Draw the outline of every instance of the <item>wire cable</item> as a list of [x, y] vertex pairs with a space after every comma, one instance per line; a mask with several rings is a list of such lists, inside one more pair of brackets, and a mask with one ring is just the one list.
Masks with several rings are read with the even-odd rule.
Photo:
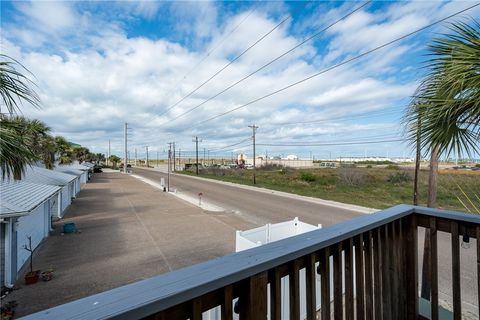
[[197, 125], [200, 125], [228, 114], [243, 108], [272, 96], [293, 87], [319, 76], [337, 68], [359, 59], [365, 56], [406, 38], [412, 35], [422, 31], [433, 26], [480, 5], [480, 2], [465, 9], [459, 11], [446, 17], [404, 35], [358, 55], [313, 74], [303, 79], [298, 81], [265, 95], [250, 101], [244, 104], [219, 114], [197, 123]]
[[209, 78], [202, 83], [193, 90], [165, 110], [160, 116], [164, 115], [166, 113], [173, 108], [197, 91], [223, 71], [254, 47], [282, 25], [286, 22], [291, 19], [292, 15], [288, 15], [281, 20], [281, 21], [265, 34], [262, 36], [246, 49], [229, 62], [224, 66], [216, 72]]
[[330, 28], [334, 26], [341, 21], [352, 15], [364, 7], [372, 1], [367, 1], [362, 5], [350, 12], [331, 24], [307, 38], [295, 46], [288, 50], [282, 54], [256, 70], [227, 87], [216, 94], [210, 97], [199, 104], [188, 110], [168, 121], [169, 122], [174, 121], [182, 117], [212, 100], [244, 81], [260, 71], [264, 69], [296, 49], [326, 31]]
[[349, 145], [355, 145], [370, 144], [374, 144], [392, 142], [398, 142], [407, 141], [407, 139], [394, 139], [390, 140], [368, 141], [349, 142], [337, 143], [325, 143], [303, 144], [287, 144], [265, 143], [256, 143], [257, 146], [276, 146], [289, 147], [310, 146], [328, 146]]

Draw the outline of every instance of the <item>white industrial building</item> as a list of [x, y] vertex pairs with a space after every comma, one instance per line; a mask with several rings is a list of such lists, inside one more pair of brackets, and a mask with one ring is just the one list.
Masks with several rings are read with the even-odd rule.
[[31, 237], [32, 249], [37, 248], [44, 238], [48, 236], [51, 226], [51, 220], [52, 212], [58, 212], [60, 209], [61, 188], [57, 186], [31, 183], [23, 181], [14, 181], [4, 180], [0, 182], [0, 192], [1, 196], [0, 207], [0, 259], [1, 263], [0, 274], [1, 287], [6, 286], [11, 288], [20, 273], [22, 268], [27, 264], [29, 257], [29, 252], [23, 248], [28, 244], [28, 237]]

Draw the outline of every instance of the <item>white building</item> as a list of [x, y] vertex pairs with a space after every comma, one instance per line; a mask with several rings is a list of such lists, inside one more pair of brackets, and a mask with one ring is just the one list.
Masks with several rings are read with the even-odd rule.
[[28, 251], [23, 248], [28, 244], [28, 237], [31, 237], [32, 249], [37, 248], [44, 238], [48, 236], [51, 226], [51, 216], [55, 206], [59, 206], [61, 188], [57, 186], [36, 184], [22, 181], [10, 181], [4, 180], [0, 182], [0, 193], [1, 197], [0, 208], [0, 254], [1, 258], [0, 275], [1, 287], [5, 286], [11, 287], [27, 263], [30, 255]]
[[54, 170], [57, 171], [80, 177], [79, 183], [81, 184], [85, 184], [90, 178], [90, 173], [93, 169], [89, 166], [88, 166], [81, 164], [75, 163], [71, 163], [73, 164], [61, 164], [63, 165], [57, 164], [54, 168]]
[[[71, 203], [72, 199], [77, 195], [80, 190], [79, 176], [67, 174], [62, 172], [47, 169], [34, 166], [30, 167], [27, 167], [23, 176], [22, 177], [22, 181], [38, 184], [58, 186], [61, 187], [60, 198], [60, 206], [53, 206], [54, 211], [53, 215], [59, 218], [62, 218], [67, 208]], [[60, 209], [54, 209], [58, 207]]]

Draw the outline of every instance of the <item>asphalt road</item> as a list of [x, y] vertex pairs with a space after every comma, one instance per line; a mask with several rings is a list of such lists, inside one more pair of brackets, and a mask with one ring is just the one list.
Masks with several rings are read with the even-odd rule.
[[[275, 223], [293, 219], [295, 217], [299, 217], [301, 221], [316, 225], [320, 224], [326, 226], [350, 219], [365, 214], [354, 211], [305, 201], [301, 199], [294, 199], [272, 194], [242, 188], [193, 178], [188, 176], [173, 174], [170, 177], [170, 186], [185, 194], [195, 197], [202, 191], [204, 200], [216, 205], [225, 209], [225, 215], [234, 214], [238, 218], [242, 218], [255, 225], [263, 225], [267, 223]], [[461, 249], [461, 281], [462, 309], [465, 319], [478, 319], [478, 294], [476, 282], [477, 277], [476, 266], [476, 241], [471, 239], [470, 249]], [[452, 282], [451, 259], [451, 238], [449, 234], [439, 232], [438, 239], [439, 296], [442, 305], [452, 311]], [[133, 173], [159, 182], [161, 178], [167, 178], [165, 173], [157, 171], [134, 168]], [[419, 228], [419, 256], [423, 257], [423, 230]], [[422, 259], [419, 257], [419, 269], [421, 273]]]
[[[299, 199], [288, 198], [274, 194], [270, 194], [217, 183], [204, 180], [194, 179], [190, 177], [177, 174], [172, 174], [170, 177], [170, 185], [171, 189], [176, 189], [180, 192], [196, 198], [201, 191], [203, 200], [225, 209], [225, 212], [237, 215], [256, 225], [263, 225], [267, 223], [275, 223], [294, 219], [292, 218], [299, 217], [301, 221], [315, 225], [320, 224], [326, 226], [354, 218], [364, 214], [355, 211], [309, 202]], [[134, 168], [133, 173], [155, 181], [160, 181], [161, 177], [167, 179], [167, 175], [163, 172]]]

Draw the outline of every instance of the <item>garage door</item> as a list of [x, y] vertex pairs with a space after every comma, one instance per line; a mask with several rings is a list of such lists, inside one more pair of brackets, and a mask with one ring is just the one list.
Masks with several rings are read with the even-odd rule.
[[30, 236], [32, 240], [32, 249], [36, 248], [40, 243], [48, 234], [48, 222], [49, 218], [48, 209], [48, 201], [37, 207], [30, 215], [19, 217], [16, 229], [17, 233], [17, 272], [28, 261], [30, 253], [23, 247], [28, 244], [28, 236]]
[[71, 203], [71, 197], [70, 184], [65, 186], [61, 189], [62, 196], [61, 194], [62, 200], [62, 211], [61, 216], [63, 216], [64, 212], [64, 211]]

